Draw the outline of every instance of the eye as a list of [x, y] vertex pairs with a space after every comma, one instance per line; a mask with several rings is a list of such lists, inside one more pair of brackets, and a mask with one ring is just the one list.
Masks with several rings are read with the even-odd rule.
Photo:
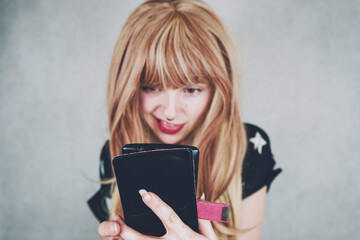
[[185, 88], [184, 90], [186, 93], [193, 94], [201, 92], [201, 89], [199, 88]]
[[157, 91], [157, 88], [155, 88], [147, 86], [142, 86], [141, 89], [142, 91], [147, 92], [153, 92]]

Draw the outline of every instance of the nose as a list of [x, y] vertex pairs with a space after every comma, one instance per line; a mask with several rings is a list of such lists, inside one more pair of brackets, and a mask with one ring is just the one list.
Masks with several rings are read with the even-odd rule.
[[166, 120], [171, 121], [175, 119], [176, 117], [178, 105], [178, 95], [177, 90], [171, 89], [167, 89], [165, 92], [165, 98], [163, 104], [164, 118], [165, 116]]

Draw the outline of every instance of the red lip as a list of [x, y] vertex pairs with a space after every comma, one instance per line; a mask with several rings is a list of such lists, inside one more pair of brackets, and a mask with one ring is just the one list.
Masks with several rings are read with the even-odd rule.
[[162, 121], [159, 119], [155, 118], [157, 125], [160, 131], [166, 134], [173, 135], [174, 135], [181, 131], [185, 124], [174, 124], [168, 125], [164, 124], [164, 121]]

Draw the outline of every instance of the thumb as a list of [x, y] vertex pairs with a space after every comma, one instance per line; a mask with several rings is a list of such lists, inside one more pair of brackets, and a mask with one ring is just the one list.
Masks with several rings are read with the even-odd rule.
[[209, 220], [199, 219], [198, 218], [199, 228], [200, 233], [206, 237], [211, 240], [215, 240], [218, 239], [212, 226], [210, 221]]

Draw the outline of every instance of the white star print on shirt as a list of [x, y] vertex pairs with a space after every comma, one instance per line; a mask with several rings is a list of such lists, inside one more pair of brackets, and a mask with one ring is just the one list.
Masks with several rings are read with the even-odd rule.
[[254, 149], [256, 150], [257, 149], [259, 154], [262, 154], [262, 147], [266, 145], [267, 143], [262, 137], [259, 132], [256, 132], [255, 136], [254, 137], [250, 139], [250, 143], [251, 141], [254, 145]]

